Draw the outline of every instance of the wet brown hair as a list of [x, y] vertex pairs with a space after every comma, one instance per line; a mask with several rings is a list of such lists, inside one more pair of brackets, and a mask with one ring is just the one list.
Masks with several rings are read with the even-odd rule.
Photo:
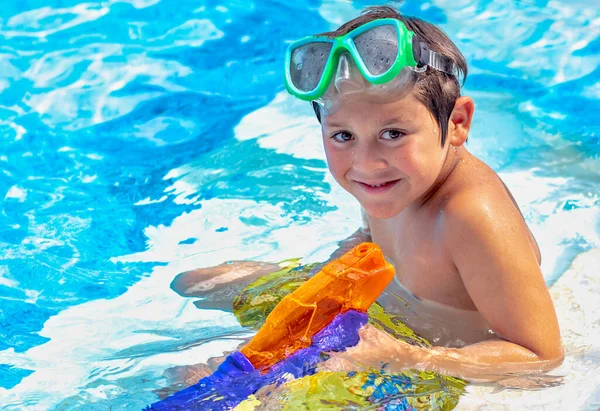
[[[441, 133], [441, 144], [444, 145], [447, 135], [448, 122], [456, 101], [460, 95], [461, 86], [466, 79], [468, 70], [466, 59], [455, 45], [443, 31], [434, 25], [416, 17], [404, 16], [392, 7], [386, 6], [366, 7], [358, 17], [345, 23], [333, 32], [322, 33], [317, 35], [332, 38], [344, 35], [357, 28], [371, 21], [386, 18], [392, 18], [403, 22], [405, 26], [416, 34], [420, 41], [426, 43], [431, 50], [441, 54], [453, 60], [458, 70], [458, 78], [435, 69], [430, 68], [419, 74], [419, 78], [413, 90], [413, 94], [417, 100], [424, 104], [439, 125]], [[313, 101], [313, 107], [318, 118], [321, 122], [320, 106]]]

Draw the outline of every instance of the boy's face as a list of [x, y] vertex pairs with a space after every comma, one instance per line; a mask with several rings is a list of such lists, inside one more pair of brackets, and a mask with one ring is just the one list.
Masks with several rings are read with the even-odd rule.
[[444, 148], [441, 145], [440, 129], [435, 120], [425, 106], [410, 94], [400, 100], [390, 103], [376, 103], [360, 100], [347, 103], [335, 114], [324, 116], [322, 126], [323, 138], [329, 169], [337, 182], [357, 199], [368, 214], [377, 218], [389, 218], [399, 213], [409, 205], [424, 198], [431, 190], [445, 165], [449, 144], [448, 137]]

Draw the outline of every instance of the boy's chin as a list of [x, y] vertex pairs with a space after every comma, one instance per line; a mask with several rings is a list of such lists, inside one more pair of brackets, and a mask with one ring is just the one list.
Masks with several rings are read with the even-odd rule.
[[361, 204], [366, 213], [370, 216], [374, 218], [381, 219], [386, 219], [394, 217], [403, 210], [397, 206], [391, 204], [385, 205], [375, 205]]

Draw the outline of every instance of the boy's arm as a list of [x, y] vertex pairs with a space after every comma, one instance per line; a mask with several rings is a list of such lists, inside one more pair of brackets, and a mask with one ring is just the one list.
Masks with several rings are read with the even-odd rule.
[[240, 283], [244, 285], [248, 285], [262, 276], [281, 269], [279, 265], [275, 263], [251, 261], [227, 261], [217, 266], [207, 267], [184, 272], [177, 275], [171, 283], [171, 288], [180, 295], [186, 297], [207, 297], [209, 294], [225, 287], [229, 287], [232, 283]]
[[[247, 285], [261, 277], [282, 268], [277, 263], [250, 261], [229, 261], [216, 266], [203, 268], [185, 272], [177, 275], [171, 284], [171, 288], [180, 295], [187, 297], [206, 297], [208, 293], [227, 286], [232, 283], [242, 283]], [[354, 247], [362, 242], [371, 241], [366, 215], [363, 210], [363, 227], [347, 238], [338, 243], [339, 248], [333, 252], [328, 261], [338, 258]], [[313, 271], [318, 272], [327, 262], [315, 265]]]
[[444, 347], [424, 348], [413, 346], [395, 339], [388, 334], [370, 326], [361, 329], [361, 342], [354, 348], [349, 349], [346, 355], [340, 354], [334, 363], [325, 367], [331, 369], [352, 365], [345, 363], [345, 357], [355, 363], [373, 366], [386, 362], [388, 371], [397, 371], [408, 368], [418, 368], [475, 380], [494, 380], [506, 378], [507, 374], [545, 371], [559, 366], [564, 358], [555, 310], [537, 260], [535, 248], [528, 239], [528, 229], [518, 211], [503, 198], [494, 198], [490, 195], [489, 201], [473, 205], [471, 196], [461, 201], [450, 201], [444, 211], [444, 242], [476, 307], [499, 338], [474, 344], [457, 349]]
[[438, 347], [431, 349], [410, 349], [413, 364], [422, 364], [423, 368], [471, 379], [494, 379], [504, 377], [509, 373], [538, 372], [554, 368], [562, 363], [563, 353], [558, 322], [553, 304], [538, 263], [535, 246], [530, 242], [528, 229], [518, 210], [502, 197], [504, 193], [489, 193], [483, 198], [479, 194], [477, 203], [473, 204], [471, 195], [456, 198], [449, 202], [444, 212], [444, 242], [453, 261], [474, 304], [493, 330], [501, 338], [482, 342], [457, 349]]
[[543, 361], [558, 366], [562, 361], [563, 353], [558, 322], [553, 304], [536, 256], [536, 245], [530, 242], [528, 228], [519, 211], [504, 198], [505, 193], [488, 193], [474, 206], [470, 196], [459, 197], [449, 208], [445, 243], [467, 290], [474, 304], [493, 330], [503, 341], [489, 342], [489, 352], [482, 352], [482, 343], [464, 349], [464, 353], [469, 355], [475, 360], [493, 363]]

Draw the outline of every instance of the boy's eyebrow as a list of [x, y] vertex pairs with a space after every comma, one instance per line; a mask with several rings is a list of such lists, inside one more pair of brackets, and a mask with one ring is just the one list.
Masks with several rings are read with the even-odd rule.
[[328, 123], [326, 119], [325, 121], [325, 125], [328, 127], [335, 128], [343, 128], [344, 126], [343, 124], [337, 123]]
[[[395, 117], [381, 122], [379, 126], [384, 127], [394, 124], [401, 123], [412, 123], [413, 121], [408, 118], [399, 117]], [[346, 126], [344, 124], [336, 123], [328, 123], [326, 120], [324, 124], [328, 127], [335, 128], [342, 128]]]
[[412, 120], [408, 118], [400, 117], [394, 117], [396, 118], [391, 118], [384, 121], [380, 123], [382, 128], [393, 124], [402, 123], [412, 123]]

